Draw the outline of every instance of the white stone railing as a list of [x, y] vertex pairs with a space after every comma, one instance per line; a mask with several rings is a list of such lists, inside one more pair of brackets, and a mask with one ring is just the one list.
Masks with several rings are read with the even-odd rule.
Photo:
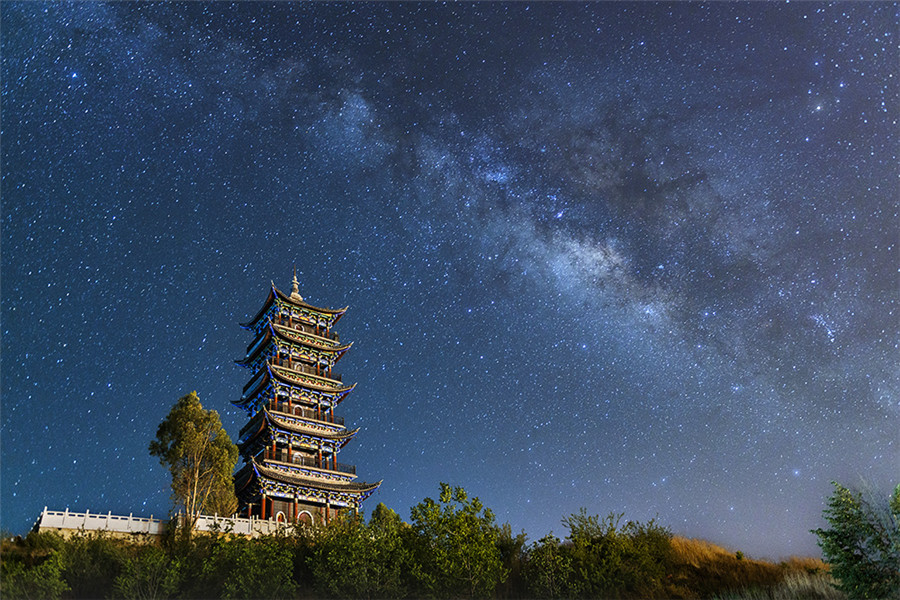
[[194, 530], [212, 532], [225, 532], [244, 535], [256, 536], [273, 534], [279, 531], [283, 531], [290, 526], [283, 522], [253, 518], [224, 517], [204, 515], [199, 515]]
[[139, 517], [114, 515], [110, 512], [106, 514], [92, 514], [88, 511], [81, 513], [71, 512], [67, 509], [63, 511], [50, 511], [45, 507], [35, 525], [35, 529], [43, 529], [50, 528], [74, 530], [83, 529], [87, 531], [97, 530], [127, 533], [140, 533], [152, 535], [161, 535], [165, 523], [159, 519]]
[[[45, 507], [35, 524], [34, 529], [40, 531], [50, 529], [96, 531], [104, 531], [122, 533], [144, 534], [157, 536], [162, 534], [167, 521], [151, 518], [112, 515], [111, 511], [106, 514], [94, 514], [89, 511], [83, 513], [71, 512], [67, 509], [63, 511], [50, 511]], [[198, 515], [194, 530], [206, 532], [224, 532], [254, 537], [273, 534], [279, 531], [284, 531], [291, 526], [283, 522], [253, 518], [222, 517], [215, 515]], [[175, 518], [179, 520], [185, 517], [180, 513]]]

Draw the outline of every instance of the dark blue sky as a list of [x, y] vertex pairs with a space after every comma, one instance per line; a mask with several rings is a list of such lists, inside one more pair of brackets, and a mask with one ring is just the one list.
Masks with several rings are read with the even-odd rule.
[[534, 541], [583, 506], [593, 513], [619, 512], [764, 557], [817, 553], [813, 535], [833, 479], [888, 489], [900, 479], [900, 372], [898, 366], [898, 6], [892, 3], [536, 4], [1, 3], [2, 13], [2, 527], [17, 533], [28, 528], [42, 508], [161, 515], [169, 509], [168, 473], [146, 452], [158, 424], [178, 397], [195, 389], [235, 438], [246, 417], [231, 406], [250, 374], [233, 364], [251, 340], [237, 325], [259, 309], [271, 280], [288, 292], [295, 263], [305, 299], [318, 306], [350, 306], [337, 331], [355, 345], [339, 365], [345, 380], [360, 383], [342, 407], [347, 422], [363, 429], [340, 457], [368, 480], [385, 480], [366, 508], [384, 502], [404, 515], [443, 481], [465, 487]]

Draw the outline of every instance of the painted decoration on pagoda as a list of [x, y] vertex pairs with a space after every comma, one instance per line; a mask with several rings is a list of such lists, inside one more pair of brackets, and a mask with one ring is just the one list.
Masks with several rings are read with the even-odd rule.
[[244, 358], [235, 363], [249, 369], [252, 374], [239, 399], [232, 403], [248, 412], [249, 420], [240, 433], [238, 444], [243, 462], [234, 479], [240, 504], [239, 513], [245, 516], [288, 521], [309, 520], [326, 522], [341, 509], [359, 510], [360, 504], [382, 484], [357, 482], [355, 467], [338, 462], [338, 454], [360, 430], [347, 428], [335, 410], [357, 384], [345, 385], [333, 368], [353, 344], [343, 343], [332, 329], [347, 309], [318, 308], [307, 303], [299, 292], [299, 284], [295, 272], [290, 295], [286, 295], [272, 284], [263, 306], [253, 318], [241, 326], [255, 333]]

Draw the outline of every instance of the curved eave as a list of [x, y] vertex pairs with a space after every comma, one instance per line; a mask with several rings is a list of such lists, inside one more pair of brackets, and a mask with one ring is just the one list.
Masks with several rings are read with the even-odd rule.
[[269, 327], [279, 339], [283, 340], [288, 343], [298, 344], [310, 347], [320, 351], [343, 354], [352, 346], [352, 342], [344, 345], [332, 345], [327, 343], [327, 339], [313, 334], [303, 333], [302, 336], [306, 336], [321, 339], [323, 343], [301, 339], [297, 337], [292, 336], [288, 327], [276, 324], [269, 320]]
[[340, 433], [327, 433], [311, 427], [304, 427], [298, 424], [294, 424], [274, 416], [268, 410], [264, 410], [268, 423], [275, 428], [280, 430], [285, 433], [292, 433], [330, 440], [343, 442], [344, 445], [358, 433], [359, 428], [352, 430], [345, 430]]
[[271, 328], [267, 328], [264, 333], [259, 336], [251, 343], [250, 348], [254, 351], [246, 355], [243, 359], [235, 360], [234, 363], [240, 366], [249, 367], [260, 353], [267, 347], [273, 334], [273, 330]]
[[303, 301], [296, 300], [285, 294], [273, 286], [272, 287], [273, 293], [277, 295], [277, 297], [287, 303], [297, 307], [306, 309], [320, 314], [327, 317], [330, 316], [335, 318], [334, 322], [348, 310], [349, 306], [339, 309], [333, 309], [318, 307], [314, 306]]
[[258, 477], [259, 475], [256, 471], [255, 466], [255, 462], [247, 463], [234, 475], [234, 482], [236, 495], [242, 493], [245, 488], [253, 481], [254, 475]]
[[253, 460], [251, 462], [255, 474], [261, 478], [288, 484], [307, 487], [313, 489], [350, 493], [356, 493], [369, 495], [380, 486], [383, 480], [371, 484], [364, 482], [331, 483], [316, 479], [294, 475], [281, 471], [263, 466]]
[[334, 398], [335, 403], [339, 403], [356, 387], [356, 383], [350, 386], [346, 386], [338, 388], [319, 386], [313, 384], [297, 382], [277, 373], [269, 363], [265, 363], [262, 368], [265, 372], [263, 376], [258, 376], [259, 372], [251, 379], [250, 384], [257, 382], [251, 389], [249, 384], [245, 388], [243, 395], [238, 401], [232, 401], [237, 406], [242, 406], [250, 402], [251, 399], [267, 386], [270, 380], [275, 379], [281, 384], [303, 389], [309, 389], [322, 392]]
[[239, 324], [243, 329], [253, 329], [260, 319], [264, 316], [271, 306], [272, 302], [277, 299], [293, 306], [311, 311], [331, 320], [332, 327], [341, 317], [348, 310], [349, 306], [339, 309], [332, 309], [314, 306], [303, 301], [297, 300], [282, 292], [275, 287], [274, 283], [271, 283], [268, 296], [262, 307], [253, 318], [246, 322]]
[[244, 323], [241, 323], [240, 326], [245, 329], [253, 329], [256, 323], [263, 317], [270, 307], [276, 296], [275, 295], [276, 289], [272, 283], [267, 298], [262, 307], [252, 319]]
[[266, 411], [258, 411], [240, 431], [238, 435], [238, 444], [245, 444], [260, 434], [264, 430], [265, 424], [263, 413]]
[[[313, 390], [337, 394], [342, 398], [356, 387], [356, 383], [349, 386], [345, 386], [339, 382], [315, 375], [304, 373], [299, 376], [321, 380], [324, 385], [314, 383], [294, 381], [279, 371], [283, 371], [290, 372], [290, 369], [270, 364], [272, 375], [277, 379], [283, 383]], [[328, 385], [328, 382], [333, 382], [337, 385]]]
[[[241, 407], [246, 405], [262, 390], [266, 387], [273, 378], [281, 384], [297, 388], [319, 391], [332, 398], [337, 405], [355, 388], [357, 384], [335, 388], [294, 381], [287, 377], [276, 372], [269, 363], [265, 363], [260, 370], [265, 372], [260, 376], [260, 371], [253, 377], [245, 388], [240, 399], [231, 403], [237, 406]], [[252, 387], [249, 385], [256, 383]]]
[[[272, 371], [268, 363], [264, 363], [263, 367], [257, 371], [242, 391], [242, 396], [238, 401], [232, 403], [240, 405], [245, 404], [255, 397], [259, 392], [267, 386], [272, 377]], [[257, 385], [251, 385], [255, 383]]]
[[234, 361], [237, 365], [245, 367], [251, 366], [258, 356], [266, 349], [273, 339], [278, 343], [297, 346], [306, 346], [322, 352], [331, 353], [336, 355], [334, 362], [340, 359], [350, 347], [352, 343], [339, 347], [320, 347], [295, 339], [289, 337], [278, 331], [275, 325], [269, 322], [270, 326], [265, 328], [265, 333], [258, 336], [250, 346], [253, 351], [244, 358]]

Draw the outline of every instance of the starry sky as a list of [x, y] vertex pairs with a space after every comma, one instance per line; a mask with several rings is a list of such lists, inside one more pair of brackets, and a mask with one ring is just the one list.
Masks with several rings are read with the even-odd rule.
[[195, 389], [235, 438], [247, 417], [232, 405], [251, 373], [235, 365], [253, 336], [237, 325], [260, 309], [271, 281], [288, 293], [294, 264], [305, 300], [320, 307], [351, 307], [336, 329], [353, 347], [336, 369], [358, 387], [340, 407], [348, 423], [363, 429], [339, 458], [358, 467], [361, 480], [385, 482], [365, 507], [383, 502], [402, 514], [445, 482], [463, 486], [529, 539], [567, 534], [560, 520], [582, 507], [597, 515], [616, 511], [766, 558], [818, 553], [813, 534], [833, 480], [888, 489], [900, 480], [900, 322], [898, 318], [898, 5], [890, 3], [428, 3], [52, 3], [2, 2], [2, 495], [0, 521], [12, 533], [27, 531], [43, 508], [158, 516], [169, 511], [168, 473], [146, 449], [175, 399]]

